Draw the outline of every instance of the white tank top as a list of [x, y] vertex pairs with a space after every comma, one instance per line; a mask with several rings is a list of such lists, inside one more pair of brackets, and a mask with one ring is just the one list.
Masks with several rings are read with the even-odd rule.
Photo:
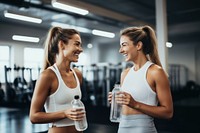
[[[71, 101], [73, 100], [75, 95], [79, 95], [80, 99], [82, 97], [81, 93], [79, 80], [76, 74], [73, 69], [71, 69], [75, 77], [77, 85], [75, 88], [69, 88], [64, 82], [56, 65], [55, 63], [53, 66], [49, 67], [49, 69], [53, 70], [55, 73], [57, 77], [58, 81], [58, 87], [56, 91], [47, 98], [44, 106], [45, 110], [47, 113], [51, 112], [55, 112], [68, 109], [72, 107], [71, 105]], [[58, 127], [62, 127], [67, 126], [74, 125], [74, 121], [70, 119], [66, 118], [59, 121], [54, 122], [49, 124], [49, 127], [55, 126]]]
[[147, 61], [140, 69], [136, 71], [134, 70], [134, 66], [130, 69], [125, 78], [123, 82], [121, 87], [122, 89], [122, 91], [124, 91], [130, 94], [136, 101], [149, 105], [156, 105], [158, 104], [158, 100], [156, 94], [151, 88], [146, 79], [148, 67], [149, 68], [153, 63], [149, 61]]

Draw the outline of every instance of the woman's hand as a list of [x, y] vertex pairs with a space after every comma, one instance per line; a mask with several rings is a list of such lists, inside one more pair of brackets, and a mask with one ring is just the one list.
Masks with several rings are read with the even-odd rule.
[[137, 103], [132, 96], [128, 93], [121, 91], [119, 92], [117, 92], [116, 99], [117, 103], [124, 105], [126, 105], [132, 108], [136, 108], [135, 109], [137, 108]]
[[86, 113], [83, 108], [72, 108], [64, 111], [66, 117], [72, 120], [74, 120], [78, 121], [83, 119], [83, 118], [86, 114]]
[[109, 92], [108, 95], [108, 100], [110, 104], [112, 100], [112, 92]]

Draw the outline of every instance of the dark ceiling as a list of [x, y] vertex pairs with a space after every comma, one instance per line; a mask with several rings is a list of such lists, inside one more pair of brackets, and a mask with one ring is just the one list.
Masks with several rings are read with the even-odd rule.
[[[56, 16], [58, 21], [65, 23], [73, 24], [84, 27], [91, 28], [96, 28], [113, 32], [118, 33], [120, 29], [127, 26], [148, 24], [156, 27], [156, 21], [155, 0], [60, 0], [60, 1], [81, 7], [85, 7], [90, 11], [90, 15], [83, 16], [56, 9], [51, 6], [51, 0], [0, 0], [0, 15], [1, 23], [9, 23], [13, 25], [21, 24], [26, 25], [32, 27], [37, 27], [46, 29], [49, 28], [51, 22], [53, 21], [53, 15], [55, 20]], [[168, 40], [176, 44], [199, 44], [200, 40], [200, 0], [166, 0], [167, 10]], [[21, 7], [25, 7], [23, 11], [24, 12], [40, 17], [43, 19], [42, 25], [24, 24], [18, 21], [14, 21], [4, 18], [3, 15], [4, 10], [21, 10]], [[84, 36], [89, 36], [88, 34]]]
[[[193, 43], [197, 43], [197, 45], [200, 41], [200, 1], [198, 0], [166, 0], [167, 12], [167, 17], [168, 31], [169, 35], [168, 37], [169, 41], [180, 44]], [[139, 20], [151, 25], [156, 26], [156, 21], [155, 0], [106, 0], [108, 1], [100, 0], [84, 0], [84, 3], [85, 2], [114, 11], [115, 12], [123, 14], [127, 16], [132, 17], [132, 19], [123, 22], [127, 24], [134, 24], [134, 21]], [[137, 24], [135, 25], [139, 24], [141, 23], [135, 23]]]

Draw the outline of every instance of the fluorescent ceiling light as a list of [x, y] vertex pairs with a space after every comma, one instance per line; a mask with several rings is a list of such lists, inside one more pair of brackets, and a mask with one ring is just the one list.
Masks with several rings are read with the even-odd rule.
[[51, 24], [52, 26], [56, 26], [64, 28], [72, 28], [78, 30], [80, 32], [87, 33], [91, 33], [91, 30], [86, 28], [77, 26], [71, 25], [66, 24], [57, 22], [52, 22]]
[[56, 8], [71, 12], [76, 13], [82, 15], [86, 15], [90, 12], [87, 10], [83, 9], [68, 5], [55, 1], [57, 0], [52, 0], [52, 6]]
[[4, 15], [5, 17], [15, 19], [29, 22], [36, 23], [41, 23], [42, 21], [42, 19], [37, 18], [23, 15], [11, 13], [7, 12], [9, 11], [4, 11]]
[[96, 29], [92, 30], [92, 34], [96, 35], [110, 38], [114, 38], [115, 36], [115, 34], [110, 32], [103, 31], [99, 30], [94, 30]]
[[19, 35], [14, 35], [13, 34], [12, 39], [18, 41], [32, 42], [38, 43], [40, 39], [36, 37], [23, 36]]

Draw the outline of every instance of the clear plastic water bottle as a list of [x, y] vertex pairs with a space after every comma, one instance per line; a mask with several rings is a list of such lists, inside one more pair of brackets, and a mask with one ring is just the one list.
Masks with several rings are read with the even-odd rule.
[[110, 121], [113, 122], [119, 122], [120, 120], [121, 114], [121, 110], [122, 106], [116, 102], [116, 93], [120, 91], [120, 84], [118, 81], [116, 84], [115, 82], [114, 89], [112, 91], [112, 99], [111, 103], [110, 116]]
[[[88, 126], [87, 121], [86, 114], [83, 119], [79, 121], [74, 121], [75, 123], [75, 127], [77, 131], [82, 131], [86, 130]], [[75, 95], [74, 98], [71, 103], [73, 108], [77, 108], [75, 109], [79, 108], [80, 110], [80, 108], [84, 110], [82, 111], [85, 111], [85, 107], [81, 100], [80, 101], [79, 95]]]

